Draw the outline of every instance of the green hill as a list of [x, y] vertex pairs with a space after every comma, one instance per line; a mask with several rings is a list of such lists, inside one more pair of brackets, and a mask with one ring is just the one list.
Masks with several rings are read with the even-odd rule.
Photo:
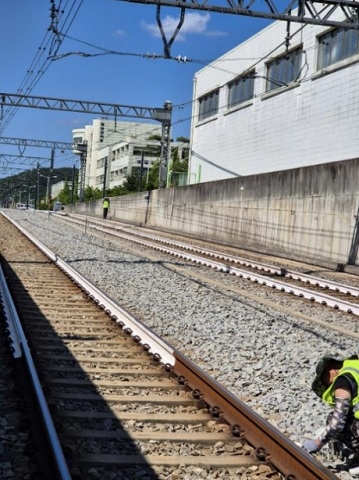
[[49, 168], [41, 168], [39, 176], [36, 169], [28, 170], [12, 176], [0, 179], [0, 202], [1, 206], [7, 206], [8, 203], [15, 202], [20, 202], [20, 197], [22, 197], [22, 203], [26, 203], [30, 190], [30, 196], [34, 198], [37, 186], [38, 184], [39, 194], [38, 196], [40, 199], [46, 196], [47, 184], [48, 180], [46, 177], [57, 177], [51, 179], [51, 183], [54, 184], [63, 181], [72, 181], [73, 174], [75, 173], [75, 179], [77, 179], [78, 173], [78, 169], [74, 169], [70, 167], [53, 169], [51, 172]]

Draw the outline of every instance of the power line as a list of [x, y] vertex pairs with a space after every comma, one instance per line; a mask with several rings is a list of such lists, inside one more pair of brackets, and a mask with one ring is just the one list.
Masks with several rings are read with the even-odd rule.
[[[64, 9], [60, 10], [55, 8], [54, 0], [50, 0], [51, 4], [51, 24], [46, 33], [18, 89], [16, 93], [25, 93], [29, 94], [37, 84], [45, 73], [51, 64], [51, 60], [49, 58], [49, 54], [56, 54], [60, 47], [64, 38], [63, 30], [68, 31], [78, 13], [81, 6], [84, 0], [71, 0], [66, 2]], [[13, 108], [1, 109], [0, 116], [0, 134], [4, 131], [18, 111], [19, 105]], [[68, 8], [69, 12], [65, 18], [65, 10], [69, 4], [69, 1], [73, 4]], [[60, 25], [60, 30], [57, 29]]]

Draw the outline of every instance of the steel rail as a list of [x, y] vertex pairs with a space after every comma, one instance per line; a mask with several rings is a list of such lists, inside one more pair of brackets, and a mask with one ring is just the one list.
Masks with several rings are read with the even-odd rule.
[[278, 280], [269, 279], [261, 275], [236, 268], [230, 266], [228, 273], [232, 274], [259, 284], [273, 288], [311, 301], [343, 311], [350, 314], [359, 315], [359, 306], [346, 301], [341, 300], [326, 294], [319, 292], [315, 292], [301, 287], [297, 287]]
[[[310, 275], [281, 267], [258, 262], [232, 255], [210, 249], [206, 249], [181, 242], [179, 242], [164, 238], [149, 234], [145, 234], [141, 232], [136, 232], [135, 234], [143, 238], [149, 238], [156, 241], [178, 247], [212, 257], [220, 259], [224, 261], [238, 264], [286, 278], [293, 279], [305, 283], [353, 296], [359, 297], [359, 288], [352, 286], [340, 284], [337, 282]], [[129, 228], [122, 230], [130, 232]], [[118, 227], [113, 228], [118, 229]]]
[[16, 321], [16, 310], [11, 297], [3, 271], [1, 264], [0, 265], [0, 301], [7, 326], [9, 337], [11, 341], [11, 348], [12, 354], [15, 359], [22, 357], [22, 351], [19, 330]]
[[[272, 279], [262, 275], [235, 267], [209, 259], [203, 257], [197, 256], [192, 253], [164, 246], [145, 240], [138, 238], [134, 238], [133, 233], [123, 233], [124, 229], [105, 227], [93, 222], [93, 225], [87, 222], [87, 228], [106, 233], [110, 235], [126, 239], [131, 241], [168, 254], [227, 273], [232, 274], [244, 279], [288, 293], [341, 311], [359, 316], [359, 306], [351, 303], [320, 292], [316, 292], [302, 287], [297, 287], [276, 279]], [[145, 237], [141, 233], [138, 237]]]
[[[206, 249], [193, 245], [142, 232], [134, 231], [130, 229], [115, 225], [110, 227], [117, 231], [128, 232], [131, 236], [135, 235], [142, 238], [152, 240], [160, 243], [169, 245], [193, 252], [212, 257], [228, 262], [238, 264], [257, 270], [285, 278], [296, 280], [301, 282], [320, 287], [324, 289], [331, 290], [355, 297], [359, 297], [359, 288], [348, 285], [344, 285], [334, 281], [299, 272], [285, 268], [259, 262], [210, 249]], [[101, 222], [93, 219], [88, 224], [89, 228], [96, 228], [91, 226], [92, 223], [101, 227]], [[81, 224], [77, 219], [66, 217], [66, 221], [74, 222], [80, 225]]]
[[284, 271], [284, 276], [287, 278], [292, 278], [295, 280], [321, 287], [322, 288], [332, 290], [349, 295], [356, 297], [359, 297], [359, 288], [352, 286], [339, 284], [339, 283], [329, 280], [323, 279], [291, 270]]
[[288, 480], [338, 480], [337, 476], [318, 462], [310, 455], [287, 438], [279, 431], [219, 384], [178, 351], [174, 351], [176, 360], [174, 372], [182, 383], [192, 389], [193, 395], [197, 398], [202, 398], [210, 407], [212, 414], [222, 417], [230, 425], [233, 434], [243, 438], [256, 449], [256, 454], [258, 458], [273, 464]]
[[49, 440], [59, 480], [72, 480], [57, 434], [43, 391], [30, 350], [28, 346], [26, 337], [19, 318], [4, 276], [2, 269], [0, 265], [0, 282], [1, 288], [0, 292], [2, 302], [5, 307], [7, 322], [8, 325], [13, 324], [13, 341], [15, 338], [16, 348], [13, 354], [15, 358], [24, 358], [30, 376], [47, 436]]

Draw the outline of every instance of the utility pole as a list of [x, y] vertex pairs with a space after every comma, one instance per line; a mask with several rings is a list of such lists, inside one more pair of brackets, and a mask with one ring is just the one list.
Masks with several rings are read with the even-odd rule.
[[51, 150], [50, 167], [50, 174], [52, 174], [54, 166], [54, 160], [55, 150], [53, 147]]
[[144, 156], [145, 152], [143, 148], [142, 150], [141, 157], [141, 164], [140, 169], [139, 182], [138, 191], [141, 192], [142, 188], [142, 180], [143, 174], [144, 160]]
[[40, 176], [46, 178], [47, 180], [46, 198], [46, 203], [47, 207], [49, 206], [48, 204], [50, 197], [51, 199], [51, 195], [50, 180], [53, 178], [57, 178], [57, 176], [48, 176], [40, 174]]
[[73, 149], [73, 153], [74, 153], [80, 156], [80, 166], [79, 170], [80, 174], [79, 185], [79, 200], [80, 202], [84, 201], [85, 176], [86, 165], [87, 155], [87, 144], [85, 143], [80, 143], [82, 144], [78, 144], [74, 145]]
[[104, 170], [103, 187], [103, 198], [105, 198], [106, 194], [106, 186], [108, 163], [108, 159], [107, 155], [105, 159]]
[[166, 187], [167, 179], [167, 172], [168, 164], [170, 156], [170, 138], [171, 120], [171, 116], [173, 105], [169, 100], [164, 103], [164, 108], [157, 117], [156, 119], [162, 122], [161, 154], [160, 156], [159, 177], [159, 188]]
[[75, 172], [76, 168], [74, 164], [73, 166], [72, 175], [72, 179], [71, 196], [71, 204], [74, 204], [74, 196], [75, 180]]
[[38, 161], [37, 166], [37, 176], [36, 187], [35, 204], [35, 210], [39, 208], [39, 195], [40, 171], [40, 165]]

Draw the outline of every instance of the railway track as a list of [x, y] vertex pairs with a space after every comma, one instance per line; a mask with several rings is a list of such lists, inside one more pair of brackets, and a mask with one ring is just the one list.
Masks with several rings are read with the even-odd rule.
[[55, 215], [53, 217], [78, 226], [86, 231], [101, 232], [105, 234], [124, 239], [139, 244], [144, 247], [154, 249], [185, 260], [207, 266], [214, 269], [292, 295], [354, 315], [359, 315], [359, 287], [351, 285], [344, 285], [340, 283], [278, 266], [267, 264], [219, 251], [171, 239], [167, 237], [144, 232], [136, 228], [120, 225], [116, 222], [104, 222], [98, 219], [85, 217], [77, 215]]
[[237, 478], [241, 475], [248, 479], [333, 479], [338, 478], [318, 463], [203, 372], [189, 360], [158, 338], [140, 322], [130, 316], [102, 292], [84, 279], [46, 248], [39, 252], [34, 238], [30, 241], [18, 232], [16, 228], [1, 218], [0, 238], [2, 265], [38, 371], [42, 386], [72, 478], [134, 479], [147, 478], [160, 479], [179, 478]]

